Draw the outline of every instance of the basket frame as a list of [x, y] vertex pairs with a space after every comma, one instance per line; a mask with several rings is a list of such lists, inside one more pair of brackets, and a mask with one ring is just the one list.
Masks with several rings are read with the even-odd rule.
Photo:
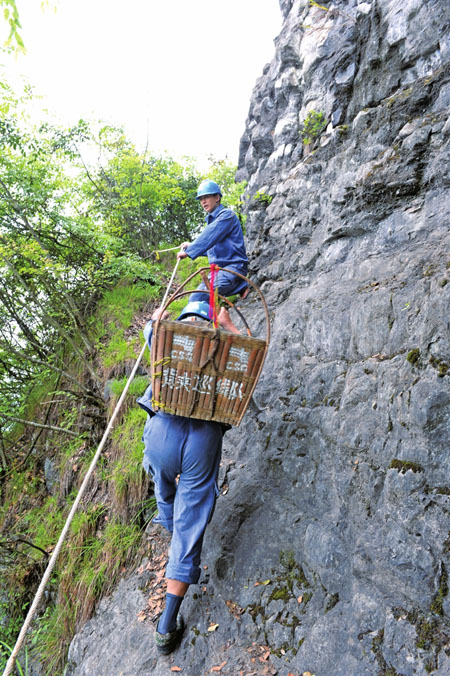
[[[224, 301], [238, 313], [246, 327], [247, 335], [231, 333], [220, 328], [214, 329], [191, 326], [182, 332], [200, 335], [198, 331], [215, 335], [211, 339], [216, 342], [222, 339], [231, 344], [235, 342], [243, 343], [248, 337], [251, 342], [258, 341], [259, 345], [257, 365], [249, 380], [245, 394], [245, 400], [238, 414], [226, 420], [220, 419], [224, 417], [219, 415], [216, 421], [228, 423], [235, 426], [239, 425], [247, 409], [259, 379], [267, 354], [270, 338], [270, 320], [267, 305], [263, 295], [258, 286], [245, 276], [230, 269], [218, 267], [217, 269], [231, 273], [244, 280], [255, 290], [264, 308], [265, 320], [265, 338], [253, 338], [245, 318], [235, 305], [225, 297], [219, 295], [220, 299]], [[197, 289], [185, 290], [191, 281], [200, 275], [208, 287], [208, 282], [205, 278], [206, 273], [210, 271], [210, 267], [202, 267], [192, 273], [173, 293], [162, 306], [158, 319], [154, 321], [151, 355], [151, 372], [154, 396], [152, 404], [156, 411], [165, 406], [158, 400], [160, 387], [156, 393], [155, 389], [156, 379], [162, 375], [156, 370], [161, 361], [164, 348], [156, 338], [163, 327], [173, 323], [169, 320], [162, 320], [161, 316], [173, 302], [185, 296], [198, 291]], [[215, 420], [215, 407], [219, 396], [214, 390], [211, 396], [211, 415], [207, 417], [191, 414], [196, 403], [192, 405], [190, 417], [199, 418], [209, 420]], [[216, 377], [222, 375], [220, 371], [213, 369], [213, 373]], [[214, 354], [207, 361], [214, 359]]]

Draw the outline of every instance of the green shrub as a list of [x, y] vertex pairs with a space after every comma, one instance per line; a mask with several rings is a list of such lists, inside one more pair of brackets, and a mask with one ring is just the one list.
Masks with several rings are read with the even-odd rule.
[[270, 205], [273, 199], [273, 196], [268, 194], [261, 190], [258, 190], [253, 197], [253, 200], [262, 204], [266, 206]]
[[308, 145], [312, 143], [317, 139], [318, 139], [322, 132], [327, 127], [327, 121], [323, 112], [318, 112], [314, 110], [308, 111], [308, 113], [303, 123], [301, 134], [302, 140], [304, 145]]

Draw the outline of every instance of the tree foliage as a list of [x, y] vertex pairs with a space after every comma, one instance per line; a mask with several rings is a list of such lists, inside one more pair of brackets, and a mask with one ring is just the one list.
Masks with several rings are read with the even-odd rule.
[[[125, 277], [155, 282], [155, 274], [148, 262], [149, 254], [164, 242], [176, 244], [193, 238], [203, 222], [203, 213], [195, 197], [197, 186], [202, 177], [191, 159], [182, 164], [169, 157], [138, 153], [121, 129], [105, 125], [96, 127], [81, 120], [73, 127], [64, 130], [46, 120], [36, 128], [29, 124], [23, 109], [30, 92], [20, 101], [4, 83], [0, 101], [0, 270], [2, 280], [0, 292], [0, 435], [11, 429], [12, 419], [23, 420], [30, 391], [48, 378], [56, 378], [58, 385], [80, 398], [101, 398], [102, 384], [95, 369], [96, 349], [90, 332], [90, 318], [97, 303], [107, 289]], [[230, 163], [217, 161], [212, 164], [210, 176], [219, 181], [230, 206], [238, 206], [240, 186], [234, 184], [234, 168]], [[79, 364], [76, 378], [67, 363], [71, 360]], [[8, 464], [4, 450], [0, 455], [0, 466]]]
[[3, 20], [7, 23], [9, 30], [9, 34], [7, 39], [4, 44], [4, 47], [11, 52], [15, 50], [24, 52], [25, 50], [24, 44], [21, 36], [19, 32], [21, 25], [16, 0], [0, 0], [0, 8], [3, 8]]
[[167, 156], [150, 156], [147, 152], [140, 156], [121, 130], [106, 126], [99, 130], [96, 140], [102, 161], [90, 176], [90, 181], [87, 185], [86, 198], [92, 206], [91, 214], [97, 221], [101, 221], [104, 232], [121, 240], [126, 249], [144, 255], [164, 239], [180, 243], [189, 238], [200, 218], [201, 210], [195, 198], [199, 175], [192, 162], [184, 166]]

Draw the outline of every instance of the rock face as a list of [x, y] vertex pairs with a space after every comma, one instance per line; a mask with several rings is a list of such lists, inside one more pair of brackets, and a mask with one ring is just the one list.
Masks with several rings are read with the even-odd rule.
[[[188, 627], [180, 649], [170, 658], [158, 658], [150, 640], [151, 625], [137, 625], [138, 601], [121, 604], [115, 595], [72, 642], [70, 675], [81, 676], [98, 676], [114, 674], [163, 675], [176, 665], [189, 676], [213, 673], [301, 675], [306, 670], [317, 676], [442, 676], [450, 674], [450, 639], [448, 579], [450, 568], [450, 312], [449, 170], [450, 160], [450, 3], [446, 0], [355, 0], [314, 3], [304, 0], [279, 0], [284, 19], [274, 58], [256, 85], [240, 150], [239, 179], [248, 179], [247, 241], [251, 259], [251, 277], [261, 285], [271, 312], [273, 338], [256, 396], [261, 412], [249, 411], [240, 427], [226, 434], [221, 480], [222, 494], [204, 542], [204, 563], [209, 565], [199, 590], [191, 589], [182, 607]], [[122, 582], [117, 594], [137, 600], [135, 577]], [[250, 294], [245, 310], [262, 323], [262, 314]], [[130, 648], [135, 634], [143, 641], [139, 651]], [[111, 649], [123, 640], [123, 651]], [[120, 605], [120, 623], [113, 610]], [[108, 628], [108, 612], [115, 620]]]

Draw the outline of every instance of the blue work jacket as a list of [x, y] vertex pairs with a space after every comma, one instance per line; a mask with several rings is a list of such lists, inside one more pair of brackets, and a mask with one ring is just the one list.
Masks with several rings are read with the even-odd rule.
[[200, 235], [185, 250], [187, 255], [194, 260], [201, 255], [207, 255], [210, 264], [216, 264], [220, 267], [233, 269], [245, 275], [247, 271], [248, 262], [241, 225], [236, 215], [233, 211], [219, 204], [212, 213], [206, 215], [205, 219], [206, 225]]

